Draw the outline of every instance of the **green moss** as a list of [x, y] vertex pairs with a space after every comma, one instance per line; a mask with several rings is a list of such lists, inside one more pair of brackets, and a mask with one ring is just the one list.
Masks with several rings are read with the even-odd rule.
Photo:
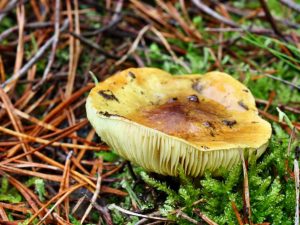
[[1, 181], [0, 197], [0, 201], [11, 203], [18, 203], [22, 201], [22, 197], [18, 191], [17, 191], [15, 187], [10, 187], [8, 180], [9, 179], [5, 176], [2, 176]]
[[[192, 209], [196, 207], [202, 212], [219, 224], [236, 224], [237, 220], [232, 207], [232, 201], [236, 204], [239, 211], [243, 214], [242, 205], [243, 207], [243, 174], [240, 164], [229, 171], [223, 173], [221, 177], [214, 177], [210, 174], [206, 172], [205, 177], [192, 181], [180, 171], [180, 187], [177, 191], [171, 189], [167, 183], [160, 182], [155, 180], [142, 172], [143, 179], [150, 185], [167, 194], [165, 204], [161, 207], [161, 211], [170, 218], [181, 224], [187, 223], [182, 218], [175, 216], [174, 211], [178, 209], [183, 209], [183, 212], [200, 222], [202, 220], [193, 213]], [[295, 200], [295, 188], [293, 179], [287, 175], [285, 163], [287, 159], [286, 152], [288, 142], [287, 135], [281, 128], [275, 127], [275, 134], [272, 139], [268, 150], [258, 161], [250, 160], [248, 170], [250, 197], [252, 216], [251, 220], [255, 223], [269, 222], [272, 224], [293, 224]], [[203, 203], [194, 206], [193, 203], [197, 202], [199, 199], [203, 199]]]

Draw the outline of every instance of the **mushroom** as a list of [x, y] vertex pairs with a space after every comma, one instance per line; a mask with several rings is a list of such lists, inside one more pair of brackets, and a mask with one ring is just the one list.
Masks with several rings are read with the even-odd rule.
[[210, 72], [203, 75], [186, 75], [174, 76], [164, 71], [153, 68], [130, 68], [110, 77], [97, 85], [91, 90], [86, 103], [87, 117], [99, 136], [104, 141], [121, 156], [130, 161], [141, 166], [146, 170], [165, 175], [177, 175], [179, 167], [183, 167], [186, 174], [195, 177], [203, 175], [206, 170], [216, 173], [223, 169], [228, 169], [240, 162], [240, 151], [244, 152], [245, 157], [253, 156], [257, 158], [266, 150], [271, 134], [271, 127], [268, 122], [259, 117], [254, 98], [248, 89], [242, 84], [229, 75], [219, 72]]

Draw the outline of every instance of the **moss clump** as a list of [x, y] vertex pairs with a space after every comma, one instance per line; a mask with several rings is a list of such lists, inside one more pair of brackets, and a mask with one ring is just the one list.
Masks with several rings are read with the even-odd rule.
[[[180, 186], [177, 191], [170, 189], [168, 184], [155, 180], [142, 172], [142, 177], [146, 182], [160, 191], [165, 192], [167, 196], [164, 204], [160, 209], [163, 213], [173, 220], [180, 224], [189, 224], [186, 220], [180, 217], [176, 216], [176, 210], [180, 209], [190, 217], [198, 221], [202, 220], [192, 210], [197, 207], [204, 214], [219, 224], [237, 224], [237, 219], [231, 204], [234, 202], [242, 217], [243, 215], [243, 172], [240, 165], [229, 171], [223, 173], [221, 177], [216, 178], [207, 173], [201, 180], [193, 181], [180, 172]], [[293, 156], [287, 157], [288, 136], [280, 127], [275, 125], [275, 134], [271, 140], [268, 150], [258, 161], [249, 160], [248, 165], [248, 174], [252, 217], [251, 219], [253, 223], [257, 223], [268, 222], [272, 224], [293, 224], [295, 205], [295, 187], [294, 180], [287, 171], [292, 169], [291, 163]], [[289, 164], [291, 168], [286, 169], [286, 162], [290, 162]], [[201, 199], [200, 204], [194, 204]]]

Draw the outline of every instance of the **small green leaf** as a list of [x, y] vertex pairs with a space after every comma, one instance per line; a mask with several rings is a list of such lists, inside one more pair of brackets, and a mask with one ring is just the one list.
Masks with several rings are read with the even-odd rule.
[[119, 156], [113, 152], [111, 151], [99, 151], [101, 152], [97, 152], [95, 153], [96, 157], [102, 157], [104, 161], [111, 162], [113, 162], [119, 159]]
[[43, 201], [44, 201], [45, 198], [43, 197], [46, 196], [45, 185], [44, 180], [42, 179], [35, 179], [35, 189], [38, 194], [40, 200]]
[[93, 80], [96, 85], [99, 83], [97, 78], [95, 74], [91, 71], [89, 71], [89, 73], [91, 76]]

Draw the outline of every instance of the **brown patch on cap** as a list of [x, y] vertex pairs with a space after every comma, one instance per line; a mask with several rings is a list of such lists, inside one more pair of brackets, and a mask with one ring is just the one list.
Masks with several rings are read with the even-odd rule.
[[249, 110], [249, 108], [241, 99], [238, 103], [240, 106], [246, 110]]
[[201, 94], [201, 92], [204, 88], [202, 84], [197, 80], [192, 84], [192, 89], [193, 89], [200, 94]]
[[214, 127], [213, 123], [209, 121], [205, 121], [203, 124], [205, 127], [210, 128], [214, 128]]
[[101, 90], [97, 93], [100, 95], [104, 98], [108, 100], [114, 100], [118, 102], [119, 102], [118, 98], [114, 95], [112, 91], [108, 90]]
[[136, 79], [136, 76], [133, 72], [129, 71], [128, 74], [132, 79]]
[[236, 120], [223, 120], [223, 122], [222, 120], [223, 124], [231, 128], [235, 125], [237, 124]]
[[169, 103], [175, 102], [179, 100], [178, 99], [177, 97], [173, 97], [169, 99], [168, 102]]
[[172, 135], [188, 140], [204, 141], [207, 137], [207, 135], [211, 136], [215, 136], [216, 134], [211, 135], [212, 129], [216, 132], [227, 129], [220, 121], [221, 118], [227, 118], [229, 115], [223, 106], [214, 102], [208, 102], [196, 104], [190, 101], [177, 100], [172, 102], [167, 102], [163, 104], [145, 108], [138, 111], [139, 112], [128, 116], [128, 118], [146, 126], [163, 132]]

